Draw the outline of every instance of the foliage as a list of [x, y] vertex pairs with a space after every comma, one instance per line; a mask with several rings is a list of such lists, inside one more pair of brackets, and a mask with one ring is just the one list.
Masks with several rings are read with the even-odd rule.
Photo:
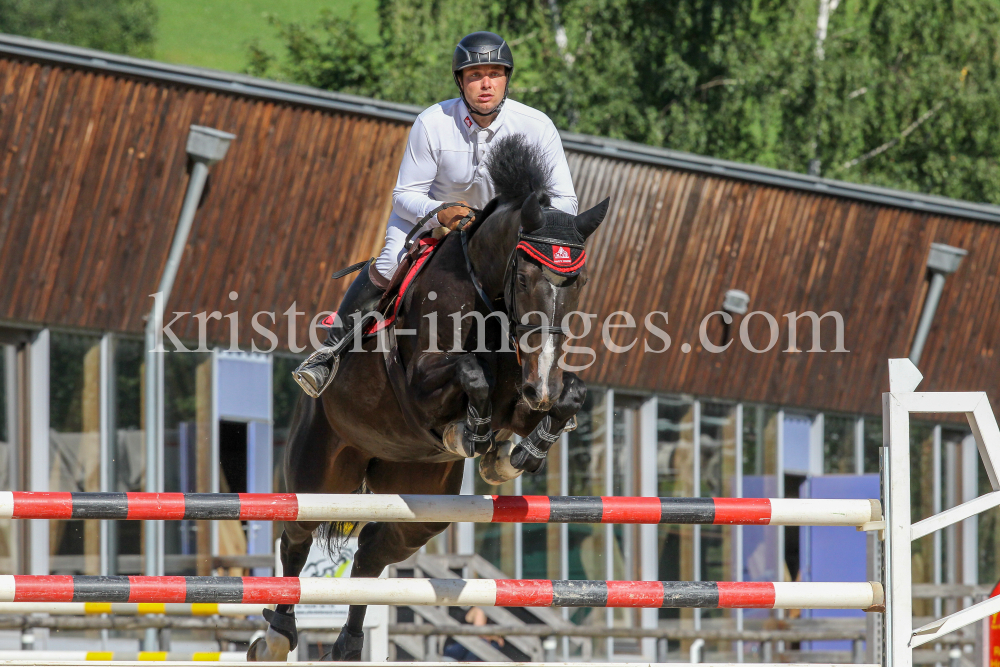
[[510, 95], [549, 114], [561, 129], [628, 140], [805, 173], [813, 162], [824, 176], [1000, 204], [1000, 127], [1000, 6], [992, 0], [966, 0], [961, 3], [927, 0], [825, 0], [832, 9], [826, 38], [818, 40], [817, 23], [822, 0], [549, 0], [545, 2], [522, 0], [379, 0], [380, 33], [374, 42], [363, 40], [353, 19], [323, 16], [314, 26], [275, 23], [289, 54], [286, 64], [279, 66], [275, 56], [256, 49], [250, 71], [333, 90], [425, 106], [456, 95], [448, 64], [455, 41], [472, 30], [489, 29], [503, 34], [512, 46], [517, 64]]
[[152, 57], [158, 13], [152, 0], [0, 0], [0, 32], [20, 35], [141, 57]]

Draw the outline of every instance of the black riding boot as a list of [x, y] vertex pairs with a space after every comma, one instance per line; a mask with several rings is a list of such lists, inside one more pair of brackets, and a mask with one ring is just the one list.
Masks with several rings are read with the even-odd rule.
[[351, 336], [360, 317], [372, 311], [377, 305], [385, 290], [387, 282], [376, 270], [372, 260], [363, 269], [348, 289], [338, 309], [334, 324], [325, 345], [307, 358], [293, 373], [294, 378], [307, 394], [314, 398], [318, 397], [329, 385], [336, 375], [339, 365], [341, 352], [350, 344]]

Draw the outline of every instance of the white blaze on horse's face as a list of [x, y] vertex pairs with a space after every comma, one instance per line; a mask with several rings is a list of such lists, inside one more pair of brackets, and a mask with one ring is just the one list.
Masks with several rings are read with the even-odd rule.
[[[585, 269], [575, 276], [562, 275], [522, 256], [514, 277], [515, 312], [523, 314], [520, 321], [511, 325], [545, 326], [560, 327], [564, 316], [577, 310], [581, 290], [586, 281]], [[563, 372], [559, 362], [563, 335], [540, 329], [520, 337], [522, 373], [521, 397], [530, 409], [547, 412], [562, 395]], [[545, 229], [547, 217], [562, 216], [563, 232], [568, 214], [550, 209], [544, 212], [535, 194], [530, 194], [520, 208], [521, 238]], [[608, 211], [609, 198], [571, 219], [578, 241], [584, 241], [597, 229]]]
[[[560, 318], [566, 313], [575, 310], [578, 301], [579, 289], [583, 282], [579, 277], [571, 278], [529, 262], [522, 262], [517, 276], [517, 292], [519, 312], [526, 313], [522, 318], [522, 324], [560, 326]], [[563, 384], [562, 369], [559, 364], [562, 336], [545, 331], [528, 334], [521, 338], [522, 382], [522, 398], [531, 410], [547, 411], [552, 407], [561, 394]]]

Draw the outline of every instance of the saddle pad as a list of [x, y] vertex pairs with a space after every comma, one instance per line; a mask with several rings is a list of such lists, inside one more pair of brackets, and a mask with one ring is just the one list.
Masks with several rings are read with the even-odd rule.
[[[398, 289], [395, 295], [390, 297], [388, 307], [392, 313], [382, 321], [375, 320], [365, 328], [364, 335], [370, 335], [391, 325], [396, 321], [402, 301], [408, 289], [425, 264], [439, 244], [441, 239], [432, 238], [428, 236], [420, 239], [411, 252], [412, 261], [408, 262], [406, 274], [401, 281], [397, 282], [394, 275], [393, 283], [398, 284]], [[336, 311], [323, 320], [322, 325], [328, 328], [333, 326]]]

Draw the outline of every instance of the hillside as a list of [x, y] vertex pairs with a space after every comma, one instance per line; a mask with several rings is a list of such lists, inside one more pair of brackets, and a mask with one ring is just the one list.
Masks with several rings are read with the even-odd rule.
[[155, 59], [166, 62], [206, 67], [236, 72], [244, 70], [247, 60], [247, 44], [256, 37], [268, 51], [279, 53], [281, 45], [265, 16], [269, 13], [286, 22], [310, 23], [326, 8], [336, 15], [348, 17], [355, 5], [361, 28], [374, 38], [377, 31], [377, 0], [282, 0], [278, 2], [271, 0], [156, 0], [159, 16]]

